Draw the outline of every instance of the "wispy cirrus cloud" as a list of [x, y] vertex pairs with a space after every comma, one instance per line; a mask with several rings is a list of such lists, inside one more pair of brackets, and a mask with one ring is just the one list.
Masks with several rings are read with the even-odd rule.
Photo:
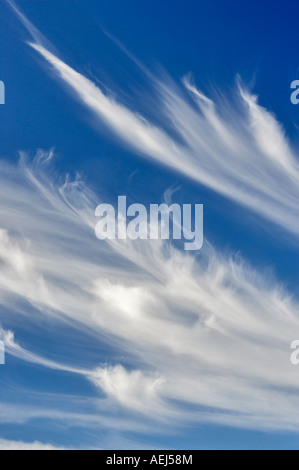
[[299, 175], [298, 162], [281, 126], [270, 112], [258, 105], [257, 98], [240, 87], [237, 96], [239, 103], [235, 109], [226, 96], [220, 97], [226, 105], [216, 104], [197, 89], [188, 75], [182, 82], [199, 108], [194, 107], [179, 88], [170, 82], [155, 81], [154, 85], [158, 93], [153, 104], [165, 115], [165, 119], [173, 126], [179, 139], [174, 139], [164, 129], [151, 124], [137, 113], [131, 110], [107, 95], [90, 80], [77, 72], [41, 45], [36, 43], [29, 44], [43, 56], [54, 69], [58, 76], [71, 90], [75, 91], [78, 99], [99, 118], [103, 120], [115, 133], [139, 155], [151, 159], [182, 173], [221, 194], [246, 207], [294, 234], [298, 234], [298, 193]]
[[245, 207], [294, 234], [298, 234], [299, 166], [295, 151], [288, 141], [283, 128], [273, 114], [258, 104], [258, 99], [239, 84], [234, 96], [219, 94], [215, 102], [196, 88], [191, 75], [186, 75], [182, 81], [183, 87], [179, 87], [170, 80], [159, 79], [150, 74], [149, 79], [155, 91], [150, 106], [164, 116], [164, 122], [171, 126], [175, 135], [170, 135], [166, 128], [152, 124], [137, 112], [124, 105], [114, 96], [107, 94], [86, 77], [72, 68], [55, 54], [52, 47], [21, 12], [13, 5], [14, 10], [35, 41], [29, 43], [51, 66], [56, 75], [75, 95], [80, 102], [94, 114], [96, 126], [98, 119], [104, 122], [120, 139], [120, 144], [124, 143], [140, 156], [147, 158], [166, 166], [189, 177]]
[[[54, 154], [40, 151], [32, 166], [23, 155], [19, 167], [0, 162], [0, 198], [6, 202], [0, 209], [1, 230], [0, 267], [1, 308], [9, 312], [18, 305], [18, 314], [29, 320], [35, 310], [41, 324], [53, 323], [58, 328], [70, 325], [79, 333], [117, 347], [122, 359], [111, 362], [101, 356], [95, 361], [76, 357], [81, 367], [74, 366], [73, 349], [68, 350], [68, 362], [57, 354], [54, 361], [46, 345], [36, 353], [31, 343], [6, 330], [1, 331], [9, 354], [34, 366], [69, 374], [92, 383], [99, 398], [99, 405], [93, 415], [78, 411], [76, 415], [62, 414], [60, 409], [27, 410], [23, 418], [45, 416], [71, 423], [101, 422], [105, 412], [105, 426], [131, 429], [133, 422], [106, 419], [116, 409], [126, 410], [144, 430], [154, 421], [164, 425], [205, 422], [258, 429], [286, 429], [299, 431], [299, 412], [297, 403], [298, 373], [289, 360], [289, 345], [299, 325], [298, 303], [278, 282], [257, 271], [235, 256], [223, 256], [206, 242], [200, 257], [194, 258], [160, 241], [119, 241], [99, 242], [94, 235], [94, 210], [100, 200], [79, 178], [59, 183], [44, 170]], [[121, 141], [141, 156], [167, 166], [224, 195], [294, 234], [298, 234], [298, 162], [282, 128], [273, 115], [259, 105], [256, 98], [240, 87], [233, 103], [223, 96], [215, 103], [196, 88], [190, 76], [184, 77], [182, 89], [170, 81], [154, 79], [152, 84], [156, 91], [153, 102], [173, 129], [172, 135], [163, 127], [155, 125], [104, 92], [90, 80], [62, 61], [32, 24], [14, 7], [15, 11], [32, 36], [31, 46], [49, 63], [57, 76], [94, 115], [96, 124], [102, 119]], [[8, 413], [5, 420], [16, 419], [14, 414]]]
[[23, 450], [30, 451], [35, 450], [42, 451], [67, 450], [66, 448], [60, 447], [56, 447], [50, 444], [44, 444], [40, 442], [36, 441], [32, 442], [33, 443], [19, 441], [15, 441], [3, 439], [0, 439], [0, 450], [10, 450], [8, 451], [18, 450], [25, 451]]
[[207, 243], [200, 257], [196, 259], [159, 241], [98, 241], [94, 235], [94, 209], [100, 200], [79, 179], [58, 184], [44, 172], [43, 165], [49, 163], [49, 155], [40, 151], [33, 166], [24, 161], [16, 168], [1, 162], [0, 181], [0, 197], [7, 201], [0, 209], [1, 230], [0, 274], [1, 308], [11, 308], [18, 302], [18, 314], [31, 319], [30, 305], [41, 314], [39, 321], [71, 326], [80, 332], [112, 345], [116, 344], [126, 361], [114, 363], [88, 362], [81, 367], [72, 367], [71, 351], [68, 366], [63, 359], [48, 359], [47, 349], [34, 354], [30, 352], [30, 344], [20, 346], [11, 333], [1, 332], [10, 354], [36, 365], [79, 375], [92, 383], [105, 397], [106, 407], [111, 410], [117, 405], [136, 416], [143, 414], [151, 423], [154, 418], [165, 424], [175, 418], [177, 422], [210, 422], [243, 427], [298, 430], [299, 418], [297, 403], [298, 373], [289, 361], [289, 345], [299, 325], [297, 302], [278, 283], [255, 271], [242, 260], [222, 256]]

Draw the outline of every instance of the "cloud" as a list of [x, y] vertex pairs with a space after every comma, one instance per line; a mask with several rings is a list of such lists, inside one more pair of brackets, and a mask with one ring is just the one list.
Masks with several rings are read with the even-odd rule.
[[118, 402], [123, 406], [136, 411], [143, 413], [150, 414], [154, 408], [158, 412], [158, 404], [159, 406], [159, 415], [167, 413], [164, 402], [159, 399], [159, 390], [164, 379], [146, 376], [139, 370], [128, 371], [120, 365], [116, 366], [97, 369], [91, 380], [98, 386], [110, 397]]
[[[106, 94], [90, 80], [70, 67], [53, 52], [53, 46], [40, 34], [32, 23], [13, 5], [13, 9], [34, 40], [30, 44], [50, 65], [56, 75], [95, 116], [95, 126], [101, 120], [118, 136], [121, 142], [127, 145], [140, 156], [153, 160], [185, 175], [249, 209], [293, 234], [298, 234], [299, 171], [298, 160], [286, 137], [283, 127], [277, 121], [274, 115], [259, 105], [257, 97], [243, 88], [239, 79], [239, 90], [235, 95], [229, 96], [219, 93], [216, 102], [209, 98], [196, 88], [190, 73], [182, 79], [183, 90], [169, 80], [161, 80], [148, 73], [149, 78], [156, 92], [152, 98], [151, 108], [158, 110], [159, 116], [164, 116], [164, 122], [173, 129], [175, 136], [171, 136], [167, 130], [152, 124], [137, 112], [123, 105], [113, 96]], [[194, 103], [191, 103], [186, 90]]]
[[91, 81], [73, 69], [41, 45], [36, 43], [31, 43], [32, 47], [46, 59], [58, 76], [76, 95], [79, 100], [100, 119], [106, 123], [120, 139], [139, 155], [153, 160], [182, 173], [287, 230], [294, 234], [298, 234], [298, 186], [299, 180], [298, 161], [286, 138], [282, 128], [271, 113], [257, 104], [257, 98], [242, 89], [233, 99], [239, 99], [237, 108], [224, 96], [220, 96], [217, 105], [196, 89], [188, 77], [184, 78], [183, 83], [198, 106], [197, 110], [172, 82], [154, 81], [159, 96], [153, 104], [162, 113], [176, 132], [178, 139], [173, 138], [163, 129], [151, 124], [136, 112], [132, 111], [104, 93]]
[[3, 342], [5, 347], [5, 351], [9, 354], [24, 361], [42, 366], [50, 369], [63, 371], [66, 372], [70, 372], [75, 374], [79, 374], [89, 376], [89, 371], [74, 368], [48, 360], [23, 348], [15, 341], [14, 337], [14, 333], [10, 330], [6, 331], [2, 328], [0, 328], [0, 338]]
[[37, 450], [41, 451], [68, 450], [65, 448], [59, 447], [55, 447], [50, 444], [44, 444], [37, 441], [31, 443], [27, 443], [20, 441], [14, 441], [2, 439], [0, 439], [0, 450], [5, 450], [12, 451], [19, 450], [24, 451], [24, 450], [28, 451]]
[[98, 409], [99, 419], [105, 410], [112, 414], [116, 407], [131, 413], [135, 420], [142, 414], [149, 424], [154, 420], [181, 423], [208, 422], [259, 429], [283, 429], [298, 430], [299, 416], [297, 407], [298, 371], [290, 365], [289, 346], [299, 326], [298, 304], [279, 282], [269, 278], [265, 273], [259, 273], [237, 256], [222, 256], [206, 241], [199, 257], [193, 257], [159, 240], [123, 240], [99, 241], [94, 234], [95, 220], [94, 211], [100, 200], [78, 177], [73, 181], [49, 176], [52, 153], [39, 152], [33, 164], [26, 163], [25, 155], [17, 167], [0, 162], [0, 198], [7, 203], [0, 208], [1, 231], [0, 274], [1, 309], [10, 311], [18, 304], [18, 315], [30, 321], [33, 309], [39, 312], [39, 323], [46, 325], [50, 322], [61, 331], [65, 331], [65, 343], [69, 344], [66, 324], [100, 343], [104, 341], [121, 353], [122, 358], [115, 363], [103, 362], [101, 356], [96, 363], [80, 356], [81, 367], [73, 366], [72, 348], [69, 352], [69, 365], [65, 359], [48, 357], [47, 345], [37, 353], [31, 352], [30, 337], [15, 339], [12, 333], [1, 331], [9, 353], [22, 360], [50, 369], [73, 374], [92, 383], [106, 398]]
[[[24, 320], [32, 320], [32, 312], [38, 312], [39, 323], [46, 328], [49, 322], [65, 334], [66, 346], [68, 342], [67, 326], [122, 353], [116, 364], [100, 356], [96, 362], [80, 356], [80, 367], [75, 367], [70, 346], [68, 362], [57, 355], [53, 360], [45, 342], [36, 353], [29, 337], [3, 328], [2, 333], [8, 353], [27, 363], [69, 374], [92, 383], [99, 398], [97, 411], [89, 422], [100, 421], [105, 415], [106, 425], [116, 426], [115, 410], [126, 410], [132, 421], [122, 422], [123, 429], [139, 422], [145, 427], [154, 421], [170, 426], [208, 422], [246, 428], [299, 431], [297, 399], [299, 380], [297, 370], [290, 363], [290, 344], [299, 326], [298, 302], [279, 282], [256, 270], [234, 254], [223, 256], [206, 241], [203, 249], [197, 257], [178, 251], [170, 244], [159, 241], [99, 241], [94, 235], [94, 210], [101, 201], [78, 177], [73, 181], [68, 177], [61, 183], [51, 173], [52, 152], [39, 151], [32, 165], [23, 153], [18, 167], [0, 161], [0, 198], [6, 202], [0, 208], [0, 289], [2, 310], [12, 312], [15, 307]], [[214, 102], [196, 88], [191, 76], [186, 76], [180, 88], [170, 80], [152, 79], [156, 93], [152, 103], [165, 118], [165, 128], [151, 123], [135, 111], [105, 93], [91, 81], [63, 62], [29, 21], [17, 11], [19, 17], [32, 36], [31, 46], [49, 63], [57, 76], [94, 115], [96, 125], [101, 119], [127, 145], [139, 155], [175, 170], [227, 197], [294, 234], [298, 234], [298, 162], [282, 128], [274, 116], [258, 104], [257, 98], [240, 86], [232, 100], [220, 93]], [[68, 421], [81, 420], [86, 423], [91, 415], [80, 411]], [[62, 413], [53, 406], [51, 416], [58, 421]], [[24, 414], [25, 418], [38, 415], [38, 409]]]

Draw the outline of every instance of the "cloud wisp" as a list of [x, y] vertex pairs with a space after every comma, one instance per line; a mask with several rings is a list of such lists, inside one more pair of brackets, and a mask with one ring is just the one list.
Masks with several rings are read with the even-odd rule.
[[13, 441], [4, 439], [0, 439], [0, 450], [4, 450], [15, 451], [13, 450], [30, 451], [34, 450], [43, 451], [48, 451], [67, 450], [67, 449], [60, 447], [54, 447], [53, 445], [49, 444], [44, 444], [40, 442], [36, 441], [30, 443], [19, 441]]
[[219, 97], [225, 104], [216, 104], [197, 89], [188, 75], [183, 80], [184, 86], [196, 104], [197, 110], [179, 88], [171, 82], [164, 82], [157, 80], [153, 83], [157, 91], [154, 106], [165, 115], [166, 122], [170, 123], [176, 132], [177, 138], [171, 137], [164, 129], [151, 124], [145, 119], [106, 94], [90, 80], [70, 67], [40, 44], [30, 43], [32, 47], [43, 56], [53, 68], [59, 78], [74, 92], [79, 100], [100, 119], [105, 122], [118, 137], [139, 155], [151, 159], [178, 171], [254, 212], [294, 234], [298, 234], [298, 207], [299, 167], [295, 154], [287, 140], [283, 129], [272, 114], [258, 104], [257, 98], [239, 86], [237, 97], [239, 101], [236, 107], [225, 96]]
[[[51, 322], [68, 337], [67, 327], [120, 350], [122, 359], [111, 362], [100, 357], [96, 362], [80, 357], [80, 367], [74, 366], [71, 350], [67, 361], [57, 355], [54, 360], [46, 348], [37, 352], [30, 339], [3, 327], [0, 332], [8, 354], [33, 366], [69, 374], [93, 384], [99, 403], [95, 417], [79, 411], [69, 421], [100, 421], [117, 407], [146, 427], [153, 420], [173, 428], [173, 423], [214, 423], [245, 428], [299, 431], [299, 414], [297, 394], [299, 383], [298, 372], [289, 362], [289, 346], [299, 326], [298, 303], [278, 282], [255, 270], [237, 257], [223, 256], [206, 241], [199, 256], [193, 257], [160, 240], [121, 240], [99, 241], [94, 234], [95, 220], [94, 209], [103, 201], [78, 178], [58, 183], [49, 170], [53, 154], [40, 151], [31, 165], [23, 154], [18, 167], [0, 161], [0, 199], [6, 202], [0, 208], [0, 308], [11, 313], [11, 324], [14, 319], [14, 308], [25, 319], [31, 320], [33, 311], [37, 312], [40, 324], [47, 325]], [[120, 144], [128, 145], [138, 155], [168, 167], [229, 198], [293, 234], [298, 234], [298, 162], [282, 128], [273, 115], [259, 105], [256, 97], [240, 86], [233, 101], [223, 95], [214, 102], [197, 89], [191, 77], [186, 75], [179, 87], [170, 80], [151, 79], [155, 92], [152, 103], [165, 118], [165, 127], [151, 123], [135, 111], [104, 92], [90, 80], [61, 60], [44, 38], [13, 3], [9, 2], [31, 35], [31, 47], [45, 59], [60, 80], [95, 117], [95, 126], [102, 120], [118, 136]], [[54, 406], [47, 415], [59, 419]], [[121, 427], [129, 429], [131, 424], [123, 422]]]
[[65, 365], [65, 361], [47, 358], [47, 350], [37, 354], [30, 353], [30, 344], [21, 347], [10, 332], [1, 331], [9, 354], [42, 367], [83, 376], [105, 395], [110, 405], [114, 404], [132, 413], [167, 422], [210, 422], [242, 427], [299, 430], [299, 411], [297, 405], [298, 375], [289, 362], [289, 345], [299, 326], [297, 302], [278, 283], [255, 271], [242, 260], [223, 257], [207, 243], [198, 259], [188, 255], [159, 240], [121, 240], [99, 241], [94, 234], [95, 219], [94, 210], [100, 200], [80, 179], [59, 184], [43, 171], [52, 155], [40, 151], [34, 165], [29, 165], [24, 158], [17, 168], [2, 162], [0, 170], [0, 197], [7, 202], [0, 209], [1, 231], [0, 272], [1, 309], [24, 305], [22, 315], [30, 319], [31, 307], [40, 313], [40, 321], [72, 326], [80, 332], [119, 347], [126, 361], [110, 364], [89, 363], [83, 368]]
[[[235, 94], [229, 97], [219, 93], [215, 102], [196, 88], [191, 75], [184, 76], [181, 88], [172, 81], [155, 78], [152, 73], [147, 75], [155, 92], [152, 96], [151, 109], [157, 109], [160, 116], [164, 116], [165, 128], [151, 123], [136, 111], [127, 107], [114, 97], [107, 94], [89, 79], [72, 68], [57, 56], [53, 47], [27, 18], [19, 10], [11, 0], [10, 5], [32, 37], [30, 44], [48, 63], [56, 75], [78, 99], [95, 117], [95, 127], [100, 119], [118, 136], [120, 144], [126, 144], [138, 155], [164, 165], [188, 177], [226, 197], [292, 233], [298, 235], [299, 170], [298, 161], [294, 150], [288, 141], [283, 128], [273, 114], [258, 104], [258, 99], [239, 84]], [[166, 130], [170, 125], [173, 130], [172, 135]]]

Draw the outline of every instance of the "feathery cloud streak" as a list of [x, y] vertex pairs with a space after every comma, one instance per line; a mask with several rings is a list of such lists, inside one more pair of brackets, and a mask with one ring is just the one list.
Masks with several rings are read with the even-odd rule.
[[7, 450], [11, 451], [16, 450], [22, 450], [30, 451], [34, 450], [43, 451], [66, 450], [68, 450], [67, 449], [60, 447], [54, 447], [53, 445], [49, 444], [44, 444], [40, 442], [36, 441], [31, 443], [28, 443], [20, 441], [14, 441], [2, 439], [0, 439], [0, 450]]
[[[254, 212], [294, 234], [298, 235], [299, 199], [299, 167], [298, 160], [285, 135], [284, 130], [272, 114], [258, 104], [257, 97], [242, 88], [240, 84], [236, 96], [229, 97], [221, 94], [216, 104], [196, 88], [189, 74], [182, 81], [185, 91], [180, 89], [171, 81], [160, 80], [147, 73], [156, 91], [152, 106], [165, 116], [165, 121], [171, 124], [177, 135], [177, 140], [164, 129], [153, 125], [138, 113], [131, 110], [104, 92], [90, 80], [73, 69], [55, 55], [53, 47], [27, 18], [20, 11], [13, 2], [9, 2], [13, 9], [34, 40], [30, 44], [52, 67], [57, 76], [75, 93], [79, 101], [110, 127], [112, 131], [138, 155], [151, 159], [182, 173]], [[193, 106], [185, 94], [186, 89], [198, 108]]]
[[[113, 409], [127, 410], [138, 421], [148, 424], [153, 417], [164, 424], [206, 422], [262, 429], [288, 429], [298, 431], [299, 415], [297, 400], [298, 372], [289, 362], [289, 345], [298, 329], [298, 304], [278, 283], [255, 271], [242, 260], [222, 256], [207, 243], [199, 258], [193, 258], [159, 241], [132, 242], [128, 241], [99, 242], [94, 235], [94, 209], [102, 201], [78, 179], [59, 184], [43, 170], [43, 166], [51, 161], [52, 154], [40, 152], [32, 167], [22, 158], [19, 168], [0, 163], [0, 198], [6, 202], [0, 209], [1, 231], [0, 257], [1, 267], [0, 277], [1, 309], [11, 312], [17, 306], [19, 315], [32, 320], [32, 311], [37, 312], [41, 323], [53, 322], [61, 332], [66, 325], [120, 350], [123, 360], [104, 363], [102, 356], [95, 362], [80, 357], [80, 367], [75, 367], [71, 349], [68, 360], [51, 357], [45, 342], [43, 351], [36, 352], [28, 337], [1, 330], [8, 353], [28, 363], [88, 380], [99, 394], [98, 420]], [[258, 105], [256, 99], [240, 87], [235, 105], [223, 97], [216, 104], [198, 90], [188, 75], [183, 81], [183, 89], [168, 81], [153, 79], [156, 95], [152, 102], [165, 115], [166, 128], [152, 124], [105, 93], [91, 81], [67, 65], [26, 18], [15, 8], [17, 14], [32, 36], [31, 46], [49, 63], [59, 78], [95, 116], [96, 125], [101, 118], [123, 142], [138, 154], [182, 173], [247, 207], [294, 234], [298, 233], [298, 163], [281, 127], [272, 115]], [[61, 413], [53, 408], [43, 412], [57, 420]], [[174, 132], [172, 136], [166, 129], [170, 124]], [[82, 410], [81, 419], [87, 421]]]
[[143, 118], [104, 93], [91, 81], [73, 69], [39, 44], [30, 43], [32, 47], [40, 53], [53, 67], [58, 76], [75, 92], [79, 100], [99, 118], [105, 122], [117, 135], [137, 153], [174, 169], [257, 213], [294, 234], [298, 234], [298, 197], [299, 177], [298, 162], [285, 136], [282, 128], [271, 113], [258, 105], [257, 98], [240, 88], [238, 96], [239, 100], [239, 109], [234, 109], [224, 96], [227, 107], [218, 106], [221, 111], [219, 115], [215, 103], [198, 91], [187, 76], [182, 82], [198, 106], [197, 110], [174, 84], [156, 81], [155, 86], [158, 92], [158, 102], [154, 103], [165, 115], [166, 120], [171, 123], [180, 139], [176, 140], [164, 130], [151, 124]]
[[[289, 360], [289, 345], [299, 326], [297, 302], [278, 284], [257, 273], [240, 260], [223, 258], [208, 243], [198, 260], [159, 241], [118, 241], [101, 242], [94, 237], [94, 210], [99, 198], [78, 179], [59, 185], [44, 173], [43, 166], [52, 156], [41, 152], [32, 167], [23, 160], [17, 169], [2, 162], [0, 168], [0, 198], [7, 203], [0, 208], [1, 231], [0, 272], [1, 308], [10, 310], [18, 301], [18, 312], [23, 301], [39, 312], [45, 322], [50, 320], [62, 325], [69, 324], [78, 331], [121, 348], [123, 357], [132, 358], [130, 370], [122, 364], [92, 364], [79, 368], [46, 358], [47, 350], [37, 354], [29, 353], [30, 345], [21, 347], [11, 334], [2, 331], [2, 336], [8, 348], [8, 353], [41, 366], [83, 376], [105, 394], [109, 403], [152, 419], [153, 415], [164, 422], [175, 418], [177, 422], [206, 421], [253, 428], [281, 428], [299, 430], [299, 412], [297, 404], [298, 373]], [[30, 319], [30, 308], [24, 308], [22, 314]], [[185, 407], [192, 407], [189, 413]]]

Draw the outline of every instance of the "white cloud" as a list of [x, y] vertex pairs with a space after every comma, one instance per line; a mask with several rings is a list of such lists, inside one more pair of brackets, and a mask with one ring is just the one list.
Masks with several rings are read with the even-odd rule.
[[[100, 242], [94, 235], [94, 210], [100, 201], [79, 179], [68, 180], [60, 188], [44, 171], [42, 167], [52, 156], [40, 151], [32, 168], [23, 160], [18, 168], [0, 162], [0, 199], [6, 202], [0, 208], [1, 231], [0, 276], [1, 306], [9, 311], [20, 299], [33, 307], [40, 313], [39, 321], [69, 324], [78, 331], [100, 340], [104, 338], [121, 349], [125, 364], [103, 364], [79, 369], [47, 358], [47, 351], [31, 354], [31, 344], [20, 346], [20, 340], [3, 331], [9, 354], [45, 367], [82, 375], [107, 395], [108, 412], [117, 406], [147, 418], [180, 423], [207, 422], [261, 429], [299, 429], [299, 418], [297, 393], [299, 384], [297, 369], [290, 365], [289, 346], [299, 326], [298, 302], [275, 281], [268, 279], [266, 274], [256, 272], [242, 260], [223, 256], [206, 243], [199, 257], [194, 258], [158, 241], [122, 241]], [[137, 153], [178, 171], [245, 206], [294, 234], [298, 234], [298, 163], [281, 127], [270, 113], [258, 105], [256, 98], [243, 90], [238, 94], [238, 105], [232, 105], [223, 95], [216, 104], [197, 89], [189, 76], [184, 79], [185, 90], [180, 90], [171, 82], [153, 81], [157, 91], [157, 105], [177, 134], [178, 140], [105, 94], [88, 79], [74, 70], [55, 55], [27, 19], [19, 15], [35, 41], [32, 45], [51, 65], [59, 78], [77, 95], [78, 99]], [[26, 318], [32, 313], [19, 302], [17, 311]], [[188, 101], [186, 89], [195, 103]], [[104, 408], [98, 407], [100, 416]]]
[[118, 402], [123, 406], [136, 411], [150, 415], [154, 409], [156, 413], [165, 415], [167, 412], [166, 403], [159, 399], [159, 391], [164, 380], [159, 377], [151, 377], [147, 376], [138, 370], [128, 371], [123, 367], [118, 365], [114, 367], [99, 368], [93, 373], [92, 381], [98, 386], [110, 397]]
[[298, 192], [299, 178], [298, 163], [281, 127], [270, 113], [257, 104], [257, 98], [240, 89], [238, 109], [234, 107], [225, 96], [221, 96], [218, 106], [197, 90], [188, 77], [182, 81], [199, 108], [195, 109], [179, 89], [172, 83], [154, 82], [158, 92], [157, 102], [152, 104], [164, 113], [166, 121], [171, 123], [181, 140], [180, 144], [164, 130], [151, 124], [142, 117], [119, 103], [113, 98], [106, 95], [88, 79], [74, 70], [40, 44], [34, 43], [30, 45], [36, 50], [50, 63], [60, 79], [76, 92], [78, 99], [108, 125], [121, 139], [140, 155], [154, 160], [186, 175], [204, 185], [244, 206], [293, 233], [298, 233]]
[[2, 439], [0, 439], [0, 450], [4, 450], [13, 451], [17, 450], [22, 451], [27, 450], [25, 451], [30, 451], [34, 450], [43, 451], [66, 450], [68, 450], [67, 449], [60, 447], [55, 447], [50, 444], [44, 444], [37, 441], [30, 443], [28, 443], [20, 441], [14, 441]]
[[38, 354], [30, 352], [30, 343], [20, 346], [11, 333], [2, 332], [8, 352], [23, 360], [84, 377], [105, 393], [109, 412], [117, 405], [134, 413], [143, 413], [148, 419], [171, 420], [178, 422], [206, 421], [255, 428], [298, 429], [299, 417], [296, 407], [299, 382], [297, 371], [289, 362], [289, 346], [299, 326], [298, 304], [278, 283], [255, 271], [242, 260], [222, 256], [206, 242], [200, 257], [194, 258], [159, 241], [99, 241], [94, 234], [94, 209], [100, 201], [79, 179], [59, 185], [45, 174], [42, 164], [50, 159], [40, 151], [32, 168], [23, 160], [19, 168], [0, 163], [0, 197], [7, 202], [0, 209], [1, 231], [0, 274], [1, 306], [10, 310], [18, 301], [18, 314], [30, 318], [30, 308], [20, 309], [20, 299], [40, 311], [39, 322], [71, 325], [79, 331], [100, 340], [104, 338], [121, 351], [126, 364], [130, 358], [131, 368], [126, 367], [122, 362], [82, 368], [66, 365], [64, 360], [47, 358], [46, 348]]
[[[96, 117], [95, 126], [99, 119], [105, 122], [121, 140], [139, 155], [174, 169], [249, 209], [294, 234], [298, 234], [299, 171], [298, 160], [286, 137], [282, 127], [270, 112], [258, 105], [257, 98], [241, 87], [239, 82], [239, 92], [230, 97], [219, 93], [216, 104], [197, 89], [190, 74], [183, 79], [184, 90], [180, 89], [170, 80], [158, 80], [151, 74], [147, 74], [156, 90], [152, 99], [151, 108], [156, 109], [174, 129], [179, 139], [170, 136], [165, 129], [153, 125], [138, 113], [121, 104], [113, 97], [106, 94], [90, 80], [70, 67], [57, 56], [53, 47], [18, 9], [12, 1], [9, 1], [15, 12], [32, 37], [34, 42], [30, 44], [51, 66], [57, 76]], [[197, 107], [192, 105], [186, 95], [187, 90]]]

